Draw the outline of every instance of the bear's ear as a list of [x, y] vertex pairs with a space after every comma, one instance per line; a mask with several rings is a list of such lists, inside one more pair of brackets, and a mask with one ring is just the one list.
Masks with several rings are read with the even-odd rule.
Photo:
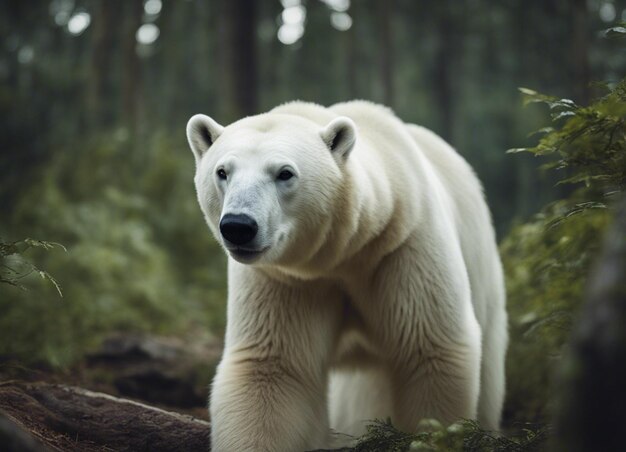
[[197, 161], [199, 160], [221, 134], [224, 128], [211, 118], [205, 115], [197, 114], [190, 119], [187, 125], [186, 131], [189, 144]]
[[356, 139], [356, 128], [352, 120], [346, 117], [339, 117], [334, 119], [325, 127], [320, 132], [323, 140], [331, 151], [333, 156], [337, 159], [346, 160], [354, 146]]

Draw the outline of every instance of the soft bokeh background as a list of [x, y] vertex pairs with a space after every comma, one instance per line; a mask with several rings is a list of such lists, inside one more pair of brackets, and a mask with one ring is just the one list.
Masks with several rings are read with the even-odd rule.
[[[626, 18], [626, 2], [614, 0], [281, 0], [248, 1], [152, 0], [5, 0], [0, 5], [0, 236], [6, 243], [30, 237], [64, 244], [68, 251], [29, 249], [24, 255], [58, 281], [64, 297], [34, 271], [18, 280], [27, 290], [0, 284], [0, 355], [26, 364], [68, 369], [114, 330], [170, 335], [192, 341], [221, 339], [225, 317], [225, 259], [203, 222], [193, 191], [193, 159], [183, 135], [187, 118], [204, 112], [223, 124], [297, 98], [326, 105], [359, 97], [391, 106], [403, 120], [429, 126], [454, 145], [473, 166], [483, 181], [510, 277], [512, 325], [536, 324], [546, 303], [579, 297], [583, 280], [567, 281], [549, 293], [529, 274], [538, 263], [524, 258], [551, 250], [538, 234], [543, 227], [529, 221], [547, 202], [568, 197], [574, 188], [554, 185], [560, 176], [537, 169], [544, 162], [529, 154], [506, 154], [506, 150], [536, 143], [529, 133], [549, 123], [548, 110], [533, 105], [523, 108], [518, 87], [527, 87], [584, 104], [604, 92], [591, 81], [617, 82], [626, 73], [626, 57], [621, 44], [604, 39], [600, 31]], [[548, 366], [545, 347], [520, 342], [525, 354], [509, 368], [526, 377], [512, 386], [507, 418], [543, 419], [548, 371], [531, 374], [535, 359]], [[587, 243], [603, 232], [607, 219], [599, 215], [585, 230], [570, 225], [569, 235]], [[4, 264], [26, 275], [30, 268], [13, 255]], [[557, 350], [567, 333], [546, 339]]]

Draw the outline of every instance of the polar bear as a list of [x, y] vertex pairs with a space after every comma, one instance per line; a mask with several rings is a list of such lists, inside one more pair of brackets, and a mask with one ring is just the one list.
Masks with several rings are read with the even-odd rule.
[[490, 217], [479, 181], [468, 164], [442, 139], [422, 127], [401, 122], [388, 108], [365, 101], [353, 101], [326, 108], [312, 103], [292, 102], [223, 127], [207, 116], [195, 115], [188, 123], [187, 136], [196, 161], [195, 185], [199, 204], [210, 229], [228, 254], [228, 301], [225, 349], [213, 383], [210, 404], [213, 451], [296, 451], [330, 447], [334, 431], [358, 435], [368, 420], [389, 418], [402, 430], [415, 431], [421, 418], [436, 418], [447, 424], [461, 418], [478, 419], [485, 428], [498, 429], [505, 387], [504, 362], [507, 340], [507, 320], [502, 270]]

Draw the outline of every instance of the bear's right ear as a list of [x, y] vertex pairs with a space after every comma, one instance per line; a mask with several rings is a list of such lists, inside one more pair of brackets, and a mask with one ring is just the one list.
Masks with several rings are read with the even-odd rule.
[[335, 159], [344, 161], [346, 160], [354, 146], [356, 139], [356, 127], [352, 120], [347, 117], [341, 116], [334, 119], [325, 127], [321, 130], [320, 135], [330, 150]]
[[189, 144], [197, 162], [199, 160], [215, 141], [223, 131], [224, 127], [219, 124], [211, 118], [205, 115], [197, 114], [190, 119], [187, 125], [186, 131]]

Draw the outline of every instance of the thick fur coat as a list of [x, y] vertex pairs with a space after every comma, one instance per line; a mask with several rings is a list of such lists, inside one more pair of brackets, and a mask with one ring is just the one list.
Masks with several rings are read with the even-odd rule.
[[498, 429], [505, 387], [504, 362], [507, 343], [507, 321], [502, 270], [489, 213], [479, 181], [467, 163], [442, 139], [422, 127], [401, 122], [388, 108], [356, 100], [326, 108], [311, 103], [295, 102], [282, 105], [267, 113], [242, 119], [224, 128], [207, 116], [195, 115], [186, 129], [196, 161], [195, 181], [199, 204], [213, 233], [228, 254], [228, 315], [224, 354], [213, 383], [210, 403], [213, 451], [294, 451], [329, 447], [333, 442], [331, 431], [361, 434], [366, 420], [391, 418], [396, 427], [414, 432], [421, 418], [436, 418], [447, 423], [463, 418], [478, 419], [485, 428]]

